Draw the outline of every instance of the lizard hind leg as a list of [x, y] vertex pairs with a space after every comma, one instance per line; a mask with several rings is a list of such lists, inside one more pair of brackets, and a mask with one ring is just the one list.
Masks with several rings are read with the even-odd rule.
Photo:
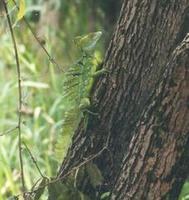
[[83, 112], [84, 117], [83, 118], [83, 126], [84, 130], [86, 130], [88, 125], [89, 125], [90, 119], [90, 115], [94, 116], [98, 116], [98, 113], [95, 113], [87, 109], [86, 108]]
[[97, 115], [99, 114], [94, 112], [89, 110], [90, 109], [86, 109], [83, 111], [94, 116], [99, 116]]

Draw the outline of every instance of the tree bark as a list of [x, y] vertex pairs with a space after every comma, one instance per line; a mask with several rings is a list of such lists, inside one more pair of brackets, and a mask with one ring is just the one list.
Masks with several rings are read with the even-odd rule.
[[140, 119], [133, 134], [134, 135], [129, 145], [128, 153], [123, 162], [123, 168], [122, 168], [111, 199], [113, 200], [124, 199], [134, 200], [143, 199], [157, 200], [169, 198], [168, 199], [174, 200], [178, 199], [179, 192], [184, 180], [187, 176], [189, 163], [189, 110], [188, 102], [189, 98], [189, 33], [180, 46], [176, 49], [167, 65], [167, 69], [162, 78], [150, 101]]
[[[177, 119], [177, 112], [172, 107], [175, 101], [171, 101], [171, 93], [168, 100], [171, 105], [164, 107], [164, 92], [160, 92], [159, 97], [155, 89], [159, 86], [161, 90], [161, 80], [165, 79], [164, 74], [170, 67], [173, 68], [177, 65], [174, 60], [175, 50], [177, 46], [181, 44], [188, 31], [189, 17], [189, 0], [174, 0], [170, 1], [166, 0], [124, 0], [118, 22], [104, 60], [104, 67], [110, 71], [108, 75], [101, 77], [94, 86], [94, 88], [91, 100], [94, 110], [99, 113], [99, 117], [90, 116], [90, 121], [85, 132], [81, 123], [73, 138], [73, 143], [60, 169], [59, 176], [62, 176], [73, 167], [95, 153], [99, 151], [106, 145], [106, 151], [94, 161], [98, 166], [105, 178], [104, 185], [108, 185], [107, 190], [111, 190], [115, 186], [114, 192], [111, 199], [129, 199], [130, 197], [118, 195], [119, 191], [124, 194], [132, 195], [135, 190], [135, 186], [129, 185], [130, 179], [139, 184], [138, 179], [142, 182], [140, 187], [138, 187], [137, 194], [144, 192], [145, 183], [149, 183], [147, 193], [157, 188], [157, 185], [164, 187], [161, 181], [154, 184], [149, 180], [145, 182], [147, 177], [145, 171], [136, 175], [136, 181], [132, 176], [135, 170], [131, 161], [140, 153], [132, 146], [135, 142], [139, 146], [142, 165], [150, 159], [145, 157], [146, 153], [142, 148], [150, 147], [155, 152], [153, 156], [166, 156], [158, 151], [154, 141], [153, 143], [149, 134], [158, 138], [165, 152], [169, 153], [168, 160], [180, 158], [183, 154], [179, 148], [183, 150], [187, 142], [188, 124], [183, 120], [189, 115], [183, 116], [180, 113]], [[155, 131], [143, 130], [140, 124], [145, 112], [149, 115], [146, 126], [151, 127], [156, 126], [157, 118], [154, 112], [147, 111], [152, 108], [157, 111], [163, 109], [168, 112], [169, 108], [174, 110], [169, 118], [176, 121], [176, 127], [171, 126], [172, 122], [166, 121], [165, 127], [169, 127], [169, 132], [168, 130], [164, 137], [160, 130], [160, 140]], [[154, 158], [156, 166], [159, 166], [159, 171], [163, 170], [160, 174], [164, 172], [166, 177], [169, 171], [158, 158]], [[173, 171], [170, 175], [174, 177], [174, 183], [170, 185], [169, 189], [163, 190], [167, 192], [171, 190], [172, 186], [178, 182], [180, 178], [175, 175]], [[188, 89], [181, 84], [183, 88], [173, 87], [173, 92], [183, 90], [185, 94]], [[176, 157], [168, 151], [173, 151], [171, 144], [177, 140], [180, 141], [178, 145], [175, 143], [174, 149]], [[185, 133], [181, 134], [182, 127], [177, 123], [178, 119], [181, 124], [185, 124]], [[180, 94], [179, 101], [184, 103], [185, 96]], [[170, 79], [172, 73], [166, 72], [166, 80]], [[175, 76], [180, 78], [180, 72], [174, 72]], [[188, 59], [184, 56], [181, 60], [181, 64]], [[168, 82], [163, 82], [169, 92]], [[184, 141], [183, 149], [179, 145], [181, 141]], [[128, 175], [124, 178], [125, 171], [128, 171]], [[176, 166], [173, 162], [169, 161], [171, 165]], [[185, 176], [183, 176], [180, 182], [184, 181]], [[147, 138], [143, 140], [142, 134]], [[122, 169], [122, 163], [125, 156], [124, 163]], [[179, 171], [182, 165], [178, 165]], [[155, 108], [153, 103], [151, 99], [155, 102]], [[172, 66], [168, 62], [173, 62]], [[136, 195], [131, 198], [136, 199]], [[151, 196], [146, 196], [151, 200]], [[185, 65], [182, 69], [183, 73]], [[167, 140], [171, 138], [171, 142]], [[167, 143], [171, 145], [163, 145]], [[174, 134], [169, 134], [173, 131]], [[166, 193], [162, 192], [163, 196]], [[176, 135], [179, 131], [180, 134]], [[162, 125], [158, 124], [158, 127]]]

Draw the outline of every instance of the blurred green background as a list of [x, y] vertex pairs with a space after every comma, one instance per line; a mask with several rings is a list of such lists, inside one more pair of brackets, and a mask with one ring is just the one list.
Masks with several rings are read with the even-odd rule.
[[[105, 52], [118, 16], [121, 4], [121, 0], [26, 0], [26, 17], [36, 34], [38, 38], [48, 51], [52, 57], [59, 65], [59, 68], [50, 62], [48, 57], [36, 41], [23, 20], [17, 22], [17, 10], [12, 1], [8, 1], [9, 13], [11, 17], [15, 32], [20, 56], [23, 97], [23, 111], [22, 109], [23, 120], [22, 124], [23, 138], [35, 157], [43, 173], [48, 176], [52, 176], [56, 175], [58, 165], [53, 155], [55, 142], [57, 135], [61, 129], [61, 120], [64, 103], [62, 100], [62, 69], [71, 64], [78, 58], [78, 53], [73, 42], [74, 37], [96, 31], [102, 31], [103, 35], [97, 48], [96, 54], [99, 58], [103, 58]], [[0, 97], [0, 131], [1, 133], [17, 126], [18, 91], [16, 69], [13, 47], [8, 27], [6, 17], [0, 4], [0, 86], [1, 90]], [[20, 192], [20, 180], [18, 156], [18, 147], [17, 130], [16, 130], [5, 136], [0, 137], [0, 199], [4, 200], [11, 196]], [[25, 175], [27, 188], [30, 189], [40, 176], [34, 165], [32, 160], [27, 151], [23, 149]], [[189, 199], [189, 184], [186, 182], [179, 200], [184, 200]]]
[[[61, 130], [61, 120], [64, 103], [62, 100], [62, 69], [71, 64], [78, 59], [78, 53], [74, 44], [73, 40], [76, 36], [99, 30], [103, 32], [103, 36], [97, 47], [96, 55], [100, 58], [102, 58], [107, 47], [117, 17], [119, 13], [120, 1], [107, 0], [26, 0], [26, 12], [25, 16], [35, 32], [38, 38], [48, 51], [52, 57], [59, 65], [58, 67], [50, 62], [48, 57], [36, 41], [23, 20], [17, 22], [17, 9], [12, 1], [8, 1], [9, 13], [11, 17], [18, 46], [21, 65], [21, 70], [23, 98], [23, 105], [22, 113], [23, 117], [22, 128], [23, 139], [32, 152], [40, 167], [43, 173], [48, 176], [52, 176], [56, 175], [58, 165], [53, 155], [55, 142], [57, 135]], [[17, 77], [13, 46], [10, 35], [6, 17], [1, 4], [0, 5], [0, 78], [0, 86], [1, 90], [0, 97], [0, 132], [2, 133], [17, 126], [18, 89], [17, 84]], [[5, 136], [0, 137], [0, 199], [6, 199], [11, 196], [20, 192], [20, 180], [19, 167], [17, 130], [15, 130]], [[24, 168], [27, 188], [30, 189], [40, 176], [31, 158], [25, 148], [23, 148]]]

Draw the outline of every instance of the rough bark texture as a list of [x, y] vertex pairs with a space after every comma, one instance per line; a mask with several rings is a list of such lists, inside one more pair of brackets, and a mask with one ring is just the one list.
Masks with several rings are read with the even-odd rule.
[[[114, 185], [116, 178], [119, 174], [123, 158], [127, 152], [132, 136], [142, 112], [146, 106], [163, 73], [168, 67], [167, 63], [172, 59], [173, 52], [183, 39], [188, 31], [186, 24], [189, 23], [189, 0], [183, 0], [162, 1], [158, 0], [124, 0], [119, 19], [104, 60], [104, 68], [110, 69], [110, 74], [99, 79], [94, 88], [94, 92], [91, 98], [94, 107], [99, 114], [99, 118], [91, 116], [91, 120], [85, 133], [82, 128], [82, 123], [76, 132], [73, 139], [73, 143], [70, 149], [67, 157], [64, 161], [60, 170], [60, 175], [64, 174], [71, 168], [79, 163], [92, 154], [99, 151], [105, 144], [108, 144], [108, 149], [102, 156], [95, 160], [105, 177], [105, 181], [110, 185]], [[157, 100], [157, 104], [161, 107]], [[150, 125], [154, 122], [149, 122]]]
[[128, 151], [128, 153], [124, 160], [122, 169], [113, 194], [111, 200], [121, 200], [125, 199], [134, 200], [144, 199], [155, 200], [165, 199], [169, 193], [169, 199], [174, 200], [178, 199], [178, 190], [187, 176], [189, 163], [189, 109], [188, 105], [189, 97], [189, 33], [188, 35], [181, 45], [176, 49], [167, 65], [167, 69], [150, 101], [148, 106], [144, 112], [133, 134], [134, 136], [131, 141]]

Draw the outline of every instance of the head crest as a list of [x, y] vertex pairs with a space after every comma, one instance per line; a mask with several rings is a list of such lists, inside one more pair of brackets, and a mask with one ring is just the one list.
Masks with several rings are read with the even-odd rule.
[[93, 32], [83, 36], [79, 36], [75, 37], [74, 41], [77, 47], [85, 51], [90, 51], [94, 50], [94, 49], [96, 45], [96, 44], [100, 38], [102, 34], [102, 32], [100, 31], [96, 32]]

